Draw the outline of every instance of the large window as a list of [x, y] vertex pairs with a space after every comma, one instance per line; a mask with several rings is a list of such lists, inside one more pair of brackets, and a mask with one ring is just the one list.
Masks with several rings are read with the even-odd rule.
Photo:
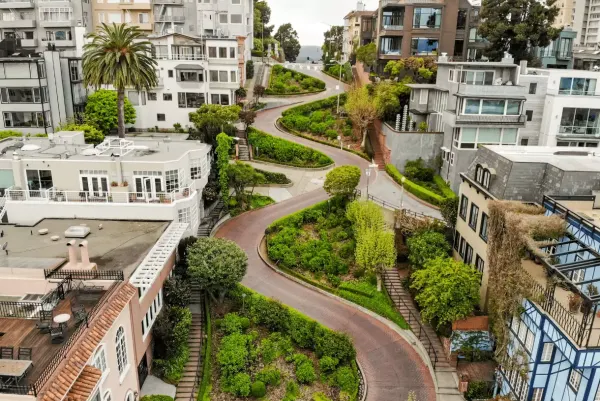
[[382, 21], [382, 25], [383, 29], [403, 29], [404, 9], [398, 9], [393, 11], [387, 10], [389, 11], [383, 11], [382, 16], [383, 17]]
[[192, 71], [178, 70], [177, 73], [177, 81], [180, 82], [204, 82], [204, 75], [202, 71]]
[[480, 228], [480, 234], [479, 232], [480, 237], [483, 241], [487, 243], [488, 237], [488, 216], [486, 213], [482, 213], [481, 223]]
[[414, 11], [413, 28], [426, 28], [431, 29], [436, 28], [440, 28], [441, 24], [442, 11], [438, 8], [415, 8]]
[[596, 135], [600, 134], [600, 125], [599, 121], [600, 113], [600, 109], [574, 108], [563, 108], [560, 127], [559, 131], [560, 133], [580, 135]]
[[48, 94], [47, 87], [42, 87], [42, 90], [38, 86], [33, 88], [1, 88], [1, 93], [2, 103], [33, 103], [48, 102]]
[[463, 114], [499, 115], [520, 115], [521, 101], [519, 100], [479, 99], [465, 99], [464, 104]]
[[85, 192], [91, 196], [101, 196], [107, 194], [109, 191], [109, 179], [107, 171], [99, 170], [80, 170], [80, 187], [81, 191]]
[[550, 342], [546, 342], [548, 343], [544, 343], [542, 353], [540, 360], [542, 362], [550, 362], [552, 359], [554, 348], [554, 344]]
[[166, 189], [168, 193], [170, 193], [174, 191], [179, 190], [179, 174], [178, 170], [169, 170], [165, 172], [166, 180]]
[[463, 195], [462, 194], [460, 205], [459, 214], [462, 219], [466, 221], [467, 212], [468, 208], [468, 204], [469, 202], [467, 197]]
[[437, 39], [423, 38], [413, 38], [411, 42], [411, 55], [436, 55], [438, 47], [439, 42]]
[[98, 348], [93, 358], [93, 362], [92, 364], [102, 372], [103, 372], [107, 369], [106, 356], [105, 350], [103, 345]]
[[465, 29], [466, 25], [467, 15], [467, 9], [460, 9], [458, 10], [456, 30], [461, 30]]
[[211, 94], [211, 104], [229, 105], [229, 95], [227, 94]]
[[205, 103], [205, 95], [202, 93], [196, 93], [178, 92], [178, 102], [179, 108], [198, 108]]
[[451, 70], [452, 72], [449, 76], [449, 80], [454, 82], [458, 82], [470, 85], [492, 85], [494, 78], [494, 71], [469, 71]]
[[5, 127], [27, 127], [38, 128], [49, 127], [51, 123], [49, 110], [43, 113], [41, 112], [7, 112], [3, 113], [4, 123]]
[[517, 145], [518, 129], [514, 128], [461, 128], [455, 135], [454, 147], [465, 149], [477, 149], [479, 145], [487, 144], [488, 145]]
[[121, 325], [117, 330], [115, 339], [115, 343], [117, 359], [119, 374], [123, 374], [125, 369], [128, 364], [126, 344], [125, 333], [124, 329]]
[[566, 78], [564, 77], [560, 79], [559, 94], [568, 95], [594, 95], [596, 86], [596, 79], [582, 78]]
[[471, 28], [469, 31], [469, 42], [472, 43], [477, 43], [482, 42], [484, 41], [483, 37], [479, 34], [476, 28]]
[[380, 54], [391, 55], [401, 55], [401, 43], [402, 37], [382, 37], [380, 43]]
[[478, 206], [473, 203], [472, 202], [469, 218], [469, 226], [474, 230], [476, 230], [477, 226], [479, 210]]
[[47, 7], [45, 8], [40, 8], [39, 10], [40, 20], [45, 21], [70, 21], [72, 18], [72, 9], [65, 7]]

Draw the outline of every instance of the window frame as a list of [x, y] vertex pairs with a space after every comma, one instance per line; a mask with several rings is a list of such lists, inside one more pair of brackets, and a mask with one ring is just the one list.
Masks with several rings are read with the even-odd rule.
[[569, 373], [568, 382], [569, 387], [576, 393], [578, 393], [581, 384], [581, 380], [583, 375], [581, 370], [579, 369], [571, 368], [571, 372]]
[[479, 236], [486, 244], [488, 240], [487, 230], [488, 232], [488, 225], [489, 217], [485, 212], [481, 212], [481, 220], [479, 228]]
[[117, 359], [117, 366], [120, 376], [122, 376], [127, 372], [129, 364], [128, 360], [127, 349], [126, 337], [125, 330], [123, 326], [119, 326], [115, 335], [115, 348]]
[[[544, 344], [543, 342], [542, 352], [540, 358], [540, 362], [543, 363], [551, 363], [552, 360], [554, 355], [554, 350], [555, 348], [554, 343], [550, 342], [545, 342]], [[547, 347], [548, 347], [550, 348], [549, 353], [549, 357], [548, 354]]]
[[474, 231], [477, 231], [477, 225], [479, 217], [479, 207], [473, 202], [471, 202], [471, 204], [469, 214], [469, 219], [468, 224], [470, 228]]
[[467, 215], [468, 211], [469, 200], [464, 194], [462, 195], [461, 196], [461, 200], [459, 208], [459, 216], [466, 222]]

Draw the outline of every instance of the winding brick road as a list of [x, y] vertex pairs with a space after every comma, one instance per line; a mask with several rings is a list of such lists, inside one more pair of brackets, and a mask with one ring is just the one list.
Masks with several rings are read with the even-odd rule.
[[[259, 257], [257, 249], [266, 227], [274, 220], [314, 204], [327, 198], [327, 194], [320, 188], [268, 207], [241, 215], [225, 223], [218, 231], [216, 236], [233, 240], [245, 250], [248, 256], [248, 271], [243, 284], [265, 295], [279, 300], [331, 328], [348, 333], [354, 340], [358, 358], [363, 368], [368, 385], [368, 400], [377, 401], [406, 401], [409, 391], [416, 391], [418, 401], [432, 401], [436, 399], [434, 384], [428, 368], [419, 355], [401, 336], [382, 323], [357, 309], [298, 284], [271, 270]], [[332, 157], [337, 165], [351, 164], [359, 166], [364, 171], [369, 162], [347, 152], [289, 135], [288, 139], [318, 149]], [[283, 109], [275, 109], [260, 113], [256, 123], [257, 128], [281, 136], [287, 136], [275, 131], [273, 123]], [[336, 92], [328, 91], [319, 95], [301, 98], [303, 102], [330, 96]], [[336, 85], [335, 81], [324, 75], [319, 73], [319, 77], [327, 82], [329, 88]], [[360, 185], [364, 185], [364, 176]]]

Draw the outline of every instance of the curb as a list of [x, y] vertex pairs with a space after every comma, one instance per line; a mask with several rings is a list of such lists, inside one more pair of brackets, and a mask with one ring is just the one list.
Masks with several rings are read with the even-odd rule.
[[323, 90], [308, 92], [301, 93], [287, 94], [265, 94], [264, 97], [271, 98], [282, 98], [299, 97], [317, 94], [320, 93], [324, 92], [328, 89], [323, 89]]
[[293, 187], [294, 183], [292, 182], [291, 182], [287, 184], [264, 184], [255, 186], [255, 188], [288, 188]]
[[335, 163], [326, 166], [320, 167], [311, 168], [307, 167], [300, 167], [283, 164], [274, 163], [253, 159], [254, 160], [250, 160], [250, 162], [267, 165], [278, 167], [284, 167], [297, 170], [306, 171], [322, 171], [327, 170], [335, 166]]
[[381, 316], [361, 306], [329, 292], [316, 287], [307, 283], [280, 270], [269, 260], [267, 255], [263, 255], [262, 248], [266, 241], [264, 234], [257, 248], [257, 252], [262, 261], [270, 268], [277, 273], [303, 286], [358, 310], [366, 314], [384, 324], [408, 342], [419, 355], [428, 368], [435, 386], [436, 395], [438, 391], [438, 385], [436, 376], [427, 352], [422, 344], [411, 330], [404, 330], [399, 328], [396, 324]]
[[230, 213], [228, 213], [220, 219], [215, 225], [211, 231], [209, 235], [209, 237], [214, 237], [214, 235], [223, 224], [228, 221], [231, 217]]
[[275, 106], [273, 107], [269, 107], [267, 106], [261, 109], [256, 111], [257, 114], [263, 112], [273, 110], [280, 108], [287, 107], [303, 103], [303, 101], [296, 101], [298, 102], [293, 102], [288, 104]]

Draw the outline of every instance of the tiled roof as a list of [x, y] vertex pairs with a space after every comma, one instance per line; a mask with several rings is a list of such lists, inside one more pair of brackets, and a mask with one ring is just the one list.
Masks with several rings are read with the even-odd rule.
[[67, 399], [70, 401], [87, 401], [92, 392], [98, 383], [103, 373], [98, 368], [88, 365], [86, 365], [78, 378], [71, 388], [67, 395]]
[[91, 321], [90, 326], [77, 342], [72, 347], [65, 360], [55, 371], [48, 381], [46, 386], [42, 391], [43, 396], [39, 398], [44, 401], [62, 401], [81, 374], [88, 361], [102, 339], [106, 334], [124, 308], [135, 295], [138, 291], [130, 284], [126, 282], [120, 285], [109, 298], [106, 304]]

